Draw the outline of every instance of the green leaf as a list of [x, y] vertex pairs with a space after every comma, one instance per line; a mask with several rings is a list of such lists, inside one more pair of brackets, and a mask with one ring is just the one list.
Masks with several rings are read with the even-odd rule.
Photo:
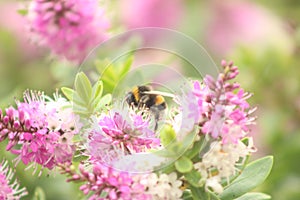
[[255, 200], [253, 199], [258, 200], [266, 200], [271, 199], [271, 196], [264, 193], [261, 193], [254, 192], [250, 193], [247, 193], [240, 197], [235, 200]]
[[191, 160], [188, 158], [184, 156], [180, 157], [175, 163], [175, 166], [178, 172], [182, 173], [186, 173], [190, 172], [193, 168], [193, 164]]
[[193, 196], [192, 196], [191, 192], [187, 191], [184, 191], [182, 197], [183, 200], [193, 200]]
[[44, 190], [40, 187], [36, 187], [34, 192], [34, 196], [33, 196], [32, 200], [46, 200], [46, 196]]
[[111, 94], [107, 94], [101, 98], [95, 106], [95, 110], [98, 111], [99, 111], [104, 107], [107, 105], [109, 105], [112, 99], [112, 95]]
[[208, 190], [209, 195], [209, 199], [212, 200], [220, 200], [220, 199], [216, 194], [209, 191]]
[[[184, 155], [189, 158], [192, 159], [196, 156], [199, 155], [201, 147], [204, 145], [203, 142], [206, 139], [202, 139], [194, 143], [192, 148], [187, 150]], [[203, 136], [202, 138], [204, 138]]]
[[90, 156], [79, 155], [75, 155], [72, 160], [74, 162], [79, 162], [87, 160], [89, 157]]
[[175, 167], [173, 162], [172, 164], [170, 164], [166, 166], [163, 167], [165, 168], [159, 168], [159, 170], [163, 173], [169, 174], [175, 171]]
[[178, 158], [178, 153], [174, 151], [170, 150], [172, 149], [168, 149], [164, 148], [166, 149], [162, 149], [158, 151], [154, 152], [157, 156], [159, 156], [169, 158], [176, 158], [174, 159]]
[[192, 131], [186, 135], [182, 141], [183, 148], [185, 149], [191, 147], [191, 145], [193, 145], [195, 138], [195, 130]]
[[103, 90], [103, 85], [102, 80], [101, 82], [100, 80], [96, 82], [92, 89], [92, 97], [93, 101], [95, 99], [101, 98]]
[[72, 101], [74, 93], [74, 90], [70, 88], [64, 87], [62, 87], [61, 90], [68, 100]]
[[87, 105], [85, 101], [79, 96], [77, 92], [74, 92], [73, 98], [72, 102], [73, 101], [75, 105], [74, 104], [75, 108], [77, 106], [86, 107]]
[[90, 112], [85, 108], [81, 108], [81, 109], [78, 107], [77, 107], [73, 109], [73, 112], [85, 118], [88, 118], [90, 114]]
[[250, 191], [256, 187], [260, 184], [266, 179], [270, 172], [273, 164], [273, 157], [271, 156], [267, 156], [265, 157], [260, 159], [252, 162], [246, 166], [246, 168], [242, 171], [241, 175], [236, 178], [220, 195], [221, 200], [231, 200], [241, 196], [242, 195]]
[[96, 113], [97, 112], [102, 111], [102, 110], [106, 105], [110, 104], [112, 98], [111, 94], [106, 94], [106, 95], [102, 97], [104, 86], [103, 88], [103, 84], [102, 80], [97, 81], [93, 86], [92, 86], [90, 81], [86, 75], [82, 72], [81, 72], [76, 75], [75, 84], [75, 90], [73, 90], [69, 88], [64, 87], [61, 89], [66, 96], [66, 97], [72, 101], [73, 101], [73, 110], [74, 112], [82, 117], [87, 118]]
[[75, 89], [78, 94], [85, 103], [89, 103], [90, 99], [91, 99], [92, 89], [91, 83], [86, 75], [82, 72], [81, 72], [79, 73], [78, 73], [75, 79]]
[[102, 109], [103, 107], [111, 102], [111, 94], [108, 94], [102, 97], [103, 91], [103, 85], [102, 81], [98, 81], [93, 87], [93, 95], [92, 93], [93, 98], [92, 101], [91, 106], [94, 110], [95, 111], [101, 111], [101, 107]]
[[95, 60], [95, 64], [96, 68], [99, 73], [103, 73], [106, 69], [108, 67], [112, 64], [111, 63], [109, 59], [105, 58], [106, 59], [98, 60], [100, 59]]
[[130, 69], [134, 59], [133, 60], [133, 56], [132, 55], [128, 57], [124, 63], [120, 71], [121, 76], [126, 75], [124, 74], [128, 74], [127, 73]]
[[208, 200], [209, 198], [209, 193], [205, 192], [204, 188], [200, 188], [191, 186], [190, 188], [192, 193], [193, 199], [196, 200]]
[[188, 182], [190, 184], [195, 187], [199, 187], [203, 185], [204, 184], [200, 184], [199, 182], [201, 178], [201, 176], [199, 172], [193, 169], [193, 170], [189, 172], [184, 174], [184, 176]]
[[72, 139], [72, 141], [73, 143], [82, 142], [82, 138], [80, 134], [75, 134]]
[[113, 62], [108, 59], [102, 60], [97, 60], [95, 63], [98, 72], [100, 73], [101, 77], [100, 77], [103, 82], [104, 88], [104, 92], [105, 94], [110, 93], [112, 93], [115, 88], [117, 83], [128, 73], [131, 67], [133, 61], [133, 57], [134, 56], [130, 55], [122, 59], [118, 60], [117, 62]]
[[195, 187], [191, 186], [190, 188], [192, 193], [193, 199], [196, 200], [220, 200], [220, 198], [215, 195], [215, 194], [208, 191], [204, 191], [206, 190], [202, 187], [198, 188], [200, 187]]
[[175, 131], [171, 125], [166, 124], [166, 125], [163, 126], [159, 134], [159, 137], [163, 146], [166, 147], [173, 141], [176, 139], [176, 135]]

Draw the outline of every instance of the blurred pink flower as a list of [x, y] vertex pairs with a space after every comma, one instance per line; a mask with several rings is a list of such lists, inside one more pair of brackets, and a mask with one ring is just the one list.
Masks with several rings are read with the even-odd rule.
[[[20, 51], [17, 53], [13, 55], [17, 56], [23, 59], [28, 60], [33, 59], [39, 56], [43, 51], [35, 45], [31, 43], [28, 37], [29, 36], [26, 32], [26, 27], [23, 25], [26, 24], [26, 20], [17, 12], [18, 8], [18, 3], [14, 2], [1, 2], [0, 5], [0, 29], [6, 32], [7, 31], [10, 35], [15, 43], [14, 44], [17, 51]], [[9, 59], [7, 58], [1, 58], [3, 53], [8, 49], [3, 47], [3, 51], [1, 47], [0, 50], [0, 58], [3, 59]]]
[[13, 176], [14, 176], [13, 172], [8, 166], [8, 162], [6, 161], [2, 161], [2, 163], [0, 163], [0, 200], [8, 199], [19, 200], [21, 197], [26, 195], [27, 193], [26, 189], [24, 188], [19, 188], [19, 184], [15, 181], [13, 181]]
[[107, 31], [109, 24], [107, 20], [104, 16], [104, 11], [98, 5], [98, 0], [60, 0], [56, 1], [34, 0], [31, 4], [28, 16], [31, 30], [36, 36], [36, 40], [41, 44], [50, 47], [53, 52], [58, 55], [66, 58], [69, 60], [77, 62], [81, 62], [89, 52], [94, 47], [107, 38]]
[[125, 25], [129, 28], [155, 27], [170, 28], [176, 28], [183, 12], [183, 1], [181, 0], [125, 0], [121, 0], [121, 19]]
[[239, 46], [247, 45], [248, 48], [252, 46], [259, 46], [261, 48], [266, 46], [279, 47], [279, 49], [291, 49], [291, 43], [286, 31], [284, 29], [284, 24], [264, 8], [254, 3], [247, 1], [231, 0], [223, 1], [215, 0], [211, 5], [211, 14], [206, 33], [206, 40], [209, 48], [216, 54], [224, 56], [230, 53], [235, 47]]

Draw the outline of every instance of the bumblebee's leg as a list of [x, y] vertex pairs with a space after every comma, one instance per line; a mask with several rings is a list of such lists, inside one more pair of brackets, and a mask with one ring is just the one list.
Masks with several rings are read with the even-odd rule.
[[156, 132], [158, 128], [158, 123], [160, 118], [161, 110], [156, 106], [152, 106], [150, 109], [154, 116], [154, 119], [155, 123], [154, 121], [155, 125], [154, 128], [154, 132]]
[[156, 113], [155, 116], [155, 121], [154, 132], [156, 132], [158, 127], [159, 115], [159, 113]]
[[147, 109], [147, 106], [146, 105], [149, 100], [151, 98], [147, 95], [145, 95], [141, 97], [139, 102], [138, 103], [138, 108], [144, 108], [146, 106]]

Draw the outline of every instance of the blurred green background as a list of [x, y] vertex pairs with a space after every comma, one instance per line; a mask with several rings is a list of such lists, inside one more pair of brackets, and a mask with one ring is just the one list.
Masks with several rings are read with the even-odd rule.
[[[116, 32], [130, 28], [144, 25], [124, 20], [129, 13], [134, 13], [138, 16], [149, 11], [149, 16], [144, 16], [146, 25], [158, 26], [176, 29], [190, 36], [200, 43], [209, 53], [217, 64], [223, 59], [232, 60], [240, 67], [240, 75], [238, 79], [243, 88], [255, 94], [250, 102], [258, 107], [257, 116], [257, 126], [253, 127], [253, 134], [258, 151], [252, 156], [256, 158], [271, 154], [275, 157], [274, 167], [268, 180], [257, 190], [271, 194], [274, 200], [300, 200], [300, 80], [300, 0], [289, 0], [283, 1], [277, 0], [269, 1], [265, 0], [255, 1], [219, 0], [208, 1], [190, 0], [166, 1], [150, 8], [139, 7], [133, 12], [123, 4], [130, 4], [133, 9], [136, 5], [133, 0], [122, 0], [120, 4], [115, 0], [108, 7], [110, 14], [113, 18], [113, 27]], [[0, 0], [0, 104], [2, 108], [14, 104], [14, 98], [21, 98], [24, 90], [28, 88], [45, 91], [49, 95], [62, 86], [72, 86], [74, 74], [77, 70], [76, 65], [64, 60], [60, 60], [45, 47], [39, 47], [31, 42], [26, 19], [16, 12], [22, 1]], [[46, 170], [40, 178], [32, 175], [32, 170], [24, 171], [24, 166], [19, 165], [18, 175], [23, 186], [27, 186], [30, 193], [25, 199], [32, 199], [34, 190], [38, 185], [45, 191], [47, 199], [59, 200], [78, 199], [80, 195], [75, 185], [65, 183], [65, 178], [56, 173], [52, 173], [48, 176]], [[0, 146], [0, 156], [12, 160], [13, 156], [5, 152], [3, 142]], [[171, 17], [176, 20], [159, 23], [158, 17], [163, 18]], [[168, 8], [173, 6], [177, 9], [169, 10]]]

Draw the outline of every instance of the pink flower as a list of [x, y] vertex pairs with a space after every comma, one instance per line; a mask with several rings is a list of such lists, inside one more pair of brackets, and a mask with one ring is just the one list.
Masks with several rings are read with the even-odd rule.
[[157, 27], [168, 28], [176, 28], [180, 20], [180, 18], [183, 12], [183, 2], [180, 0], [163, 0], [165, 1], [157, 0], [121, 0], [121, 19], [125, 25], [129, 28]]
[[249, 105], [247, 101], [245, 100], [252, 96], [247, 93], [245, 93], [243, 89], [240, 89], [236, 94], [231, 92], [227, 92], [226, 94], [226, 98], [233, 104], [239, 106], [243, 109], [248, 109], [249, 107]]
[[202, 110], [204, 106], [200, 105], [200, 99], [202, 98], [198, 98], [198, 93], [193, 90], [195, 89], [188, 86], [186, 87], [182, 87], [182, 93], [175, 96], [174, 101], [179, 105], [178, 110], [176, 107], [176, 113], [171, 121], [174, 129], [177, 135], [176, 134], [178, 142], [179, 141], [184, 140], [185, 137], [190, 134], [193, 129], [197, 126], [202, 119], [201, 113], [202, 115], [203, 111]]
[[107, 167], [99, 163], [93, 163], [93, 172], [87, 172], [80, 164], [80, 174], [71, 174], [71, 170], [67, 171], [66, 169], [66, 173], [70, 173], [71, 177], [68, 181], [79, 181], [86, 182], [79, 188], [86, 196], [91, 192], [90, 200], [118, 200], [116, 199], [129, 200], [134, 199], [139, 200], [146, 199], [151, 199], [149, 195], [145, 192], [146, 187], [141, 184], [139, 178], [135, 175], [130, 174], [126, 172], [122, 172], [114, 170], [113, 168]]
[[204, 77], [204, 82], [206, 86], [201, 88], [201, 84], [197, 82], [194, 83], [194, 93], [198, 100], [198, 105], [202, 119], [200, 123], [202, 133], [209, 134], [216, 139], [221, 139], [223, 143], [237, 143], [239, 139], [245, 137], [249, 131], [248, 126], [252, 124], [255, 118], [249, 116], [255, 109], [250, 109], [247, 99], [252, 96], [242, 90], [239, 85], [235, 83], [230, 83], [229, 81], [235, 78], [238, 74], [238, 69], [232, 62], [228, 63], [222, 60], [222, 65], [224, 69], [224, 73], [220, 73], [217, 80], [209, 76]]
[[205, 85], [200, 83], [199, 81], [194, 81], [193, 88], [193, 93], [195, 96], [197, 101], [198, 107], [199, 112], [198, 110], [199, 117], [201, 122], [203, 120], [203, 116], [201, 116], [199, 115], [203, 115], [208, 112], [209, 108], [210, 98], [210, 92], [208, 88], [209, 87]]
[[60, 0], [56, 1], [38, 0], [33, 0], [28, 15], [30, 29], [38, 41], [43, 45], [50, 47], [53, 52], [58, 55], [73, 61], [79, 62], [83, 60], [90, 50], [107, 38], [108, 21], [105, 19], [103, 10], [99, 8], [97, 0]]
[[[44, 167], [51, 169], [60, 163], [70, 162], [76, 147], [71, 140], [74, 135], [79, 131], [76, 128], [76, 116], [71, 112], [66, 111], [72, 109], [71, 107], [65, 108], [68, 103], [61, 99], [51, 102], [46, 102], [42, 94], [29, 93], [25, 93], [25, 102], [17, 102], [17, 110], [12, 107], [6, 109], [6, 114], [0, 114], [0, 141], [8, 138], [9, 141], [6, 150], [18, 155], [20, 160], [26, 165], [32, 162], [36, 164], [40, 164]], [[66, 118], [70, 120], [62, 120]]]
[[218, 138], [220, 134], [221, 135], [223, 127], [223, 126], [225, 119], [223, 115], [224, 111], [221, 105], [216, 105], [215, 110], [216, 111], [211, 114], [210, 120], [209, 120], [203, 125], [202, 129], [203, 133], [209, 133], [211, 134], [213, 138]]
[[160, 142], [158, 138], [156, 138], [154, 133], [149, 127], [149, 123], [147, 120], [143, 119], [141, 115], [135, 114], [129, 114], [129, 117], [125, 117], [118, 112], [114, 112], [111, 116], [104, 116], [100, 119], [99, 124], [98, 131], [96, 126], [92, 132], [89, 138], [90, 140], [89, 145], [90, 153], [93, 157], [102, 161], [111, 161], [115, 159], [120, 155], [125, 155], [134, 153], [143, 152], [148, 149], [158, 146]]
[[0, 163], [0, 200], [12, 199], [17, 200], [18, 200], [23, 196], [27, 195], [27, 192], [25, 188], [19, 188], [19, 184], [15, 181], [13, 181], [13, 173], [10, 168], [9, 170], [8, 164], [6, 161], [2, 161], [4, 162]]

